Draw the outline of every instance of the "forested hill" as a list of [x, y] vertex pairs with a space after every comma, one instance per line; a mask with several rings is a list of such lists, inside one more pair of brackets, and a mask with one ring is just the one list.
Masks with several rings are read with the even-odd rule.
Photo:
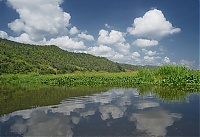
[[33, 72], [37, 72], [41, 74], [60, 74], [72, 72], [77, 71], [99, 71], [116, 72], [132, 70], [137, 70], [138, 66], [123, 64], [116, 63], [111, 61], [106, 58], [102, 57], [97, 57], [89, 54], [81, 53], [74, 53], [62, 50], [56, 46], [52, 45], [48, 46], [43, 46], [24, 44], [11, 41], [4, 39], [0, 39], [0, 74], [7, 73], [7, 74], [26, 73]]

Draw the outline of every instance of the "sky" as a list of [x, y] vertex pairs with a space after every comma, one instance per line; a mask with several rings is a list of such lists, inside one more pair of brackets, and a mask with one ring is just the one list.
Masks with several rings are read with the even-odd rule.
[[199, 0], [0, 0], [0, 37], [14, 41], [24, 43], [40, 45], [55, 45], [64, 50], [72, 52], [81, 52], [108, 58], [108, 59], [116, 62], [137, 65], [152, 65], [177, 64], [186, 65], [193, 69], [199, 69], [200, 52], [199, 47]]

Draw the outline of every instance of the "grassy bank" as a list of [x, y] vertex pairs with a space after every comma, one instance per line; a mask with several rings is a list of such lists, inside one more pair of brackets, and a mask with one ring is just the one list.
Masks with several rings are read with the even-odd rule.
[[39, 84], [52, 85], [75, 86], [100, 86], [111, 85], [115, 86], [138, 85], [143, 85], [147, 84], [150, 85], [173, 86], [200, 86], [200, 71], [198, 70], [191, 70], [186, 67], [170, 65], [166, 66], [161, 66], [152, 70], [152, 69], [141, 68], [139, 71], [133, 72], [110, 73], [104, 72], [77, 73], [75, 73], [55, 75], [41, 75], [36, 73], [24, 74], [1, 75], [0, 78], [0, 84], [19, 84], [30, 83]]

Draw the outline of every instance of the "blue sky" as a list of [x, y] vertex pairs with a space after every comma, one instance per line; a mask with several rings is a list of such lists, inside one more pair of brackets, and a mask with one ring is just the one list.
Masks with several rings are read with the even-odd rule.
[[47, 45], [53, 44], [65, 50], [73, 52], [82, 52], [105, 57], [113, 61], [137, 65], [151, 65], [174, 64], [185, 64], [195, 69], [199, 68], [199, 0], [113, 0], [36, 0], [32, 1], [24, 0], [0, 0], [0, 37], [19, 42], [32, 44]]

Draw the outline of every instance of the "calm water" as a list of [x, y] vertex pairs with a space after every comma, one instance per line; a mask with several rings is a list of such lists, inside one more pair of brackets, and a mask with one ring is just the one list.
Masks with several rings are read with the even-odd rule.
[[136, 88], [115, 88], [104, 92], [87, 95], [79, 97], [73, 97], [63, 100], [58, 105], [37, 107], [30, 109], [19, 110], [0, 117], [0, 132], [1, 136], [74, 136], [199, 136], [199, 95], [195, 93], [183, 96], [174, 98], [160, 99], [165, 97], [165, 92], [162, 96], [153, 92], [146, 92], [141, 95], [140, 90]]

